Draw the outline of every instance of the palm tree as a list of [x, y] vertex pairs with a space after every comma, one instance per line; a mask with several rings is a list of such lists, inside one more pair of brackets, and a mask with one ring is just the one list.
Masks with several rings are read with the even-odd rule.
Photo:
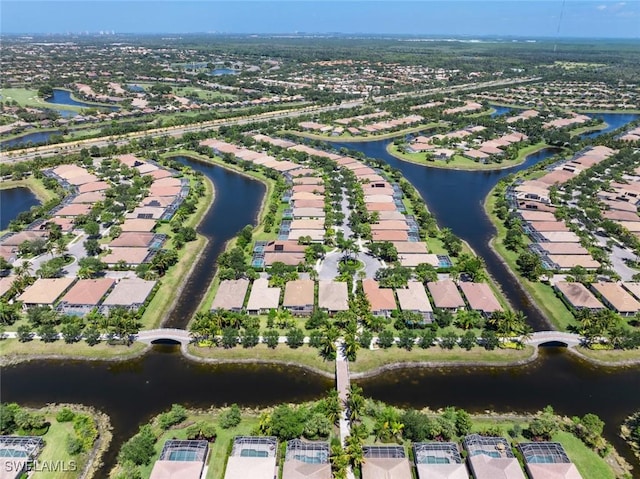
[[350, 461], [353, 467], [357, 468], [361, 466], [364, 462], [364, 456], [362, 444], [360, 439], [358, 436], [350, 435], [345, 438], [346, 451], [350, 458]]
[[357, 352], [359, 348], [359, 344], [354, 333], [350, 333], [345, 336], [344, 341], [342, 346], [343, 348], [343, 353], [347, 360], [352, 362], [356, 360]]
[[351, 254], [356, 254], [360, 251], [358, 246], [356, 242], [353, 238], [348, 238], [350, 239], [345, 239], [339, 242], [338, 246], [344, 257], [351, 259]]
[[351, 385], [351, 388], [348, 394], [347, 399], [348, 416], [350, 421], [355, 422], [359, 420], [361, 416], [364, 407], [365, 401], [364, 397], [362, 395], [362, 390], [359, 386], [355, 385]]
[[205, 339], [211, 334], [211, 326], [212, 322], [210, 316], [208, 312], [197, 312], [194, 316], [194, 320], [192, 326], [191, 324], [190, 332], [196, 343], [200, 341], [200, 340]]

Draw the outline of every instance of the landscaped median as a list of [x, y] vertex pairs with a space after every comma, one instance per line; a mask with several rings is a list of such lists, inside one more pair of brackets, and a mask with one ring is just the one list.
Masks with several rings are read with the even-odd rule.
[[426, 160], [424, 152], [420, 153], [407, 153], [400, 150], [404, 147], [391, 143], [387, 146], [386, 151], [395, 158], [423, 166], [436, 168], [473, 171], [478, 170], [496, 170], [512, 168], [523, 163], [527, 157], [549, 146], [543, 142], [540, 142], [535, 144], [519, 149], [518, 154], [514, 159], [509, 160], [505, 160], [499, 163], [481, 163], [465, 157], [461, 155], [454, 155], [451, 160], [436, 160], [430, 161]]

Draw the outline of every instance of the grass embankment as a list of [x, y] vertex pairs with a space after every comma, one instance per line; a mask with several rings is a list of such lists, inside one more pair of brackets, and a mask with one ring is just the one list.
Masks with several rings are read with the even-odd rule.
[[240, 346], [229, 349], [225, 349], [221, 347], [201, 347], [193, 345], [188, 346], [188, 352], [199, 358], [233, 362], [234, 361], [253, 361], [291, 363], [304, 367], [305, 366], [329, 373], [333, 374], [335, 370], [335, 365], [333, 361], [327, 361], [320, 357], [318, 349], [305, 345], [295, 349], [291, 348], [285, 344], [279, 344], [276, 348], [272, 349], [263, 344], [260, 344], [252, 348], [244, 348]]
[[[162, 277], [160, 287], [151, 301], [147, 306], [141, 320], [143, 328], [151, 329], [159, 326], [172, 307], [184, 283], [189, 272], [206, 244], [207, 239], [198, 233], [196, 240], [185, 244], [178, 252], [178, 262]], [[215, 200], [215, 190], [212, 182], [207, 178], [202, 176], [205, 187], [205, 194], [199, 199], [196, 212], [186, 219], [184, 227], [196, 227], [201, 221]], [[158, 233], [168, 233], [170, 229], [169, 223], [164, 223], [157, 229]]]
[[557, 297], [551, 286], [538, 282], [532, 282], [523, 277], [519, 274], [516, 262], [518, 257], [518, 253], [508, 250], [503, 243], [507, 231], [501, 220], [493, 213], [496, 201], [495, 187], [487, 196], [484, 206], [485, 212], [497, 230], [497, 235], [491, 240], [491, 244], [494, 249], [505, 262], [510, 270], [533, 299], [535, 304], [543, 313], [553, 326], [559, 330], [566, 331], [569, 325], [578, 325], [572, 314], [560, 298]]
[[340, 135], [323, 135], [297, 131], [293, 130], [287, 130], [278, 132], [282, 134], [290, 134], [310, 139], [333, 142], [354, 142], [352, 143], [383, 140], [393, 138], [407, 134], [415, 133], [434, 128], [440, 125], [439, 121], [421, 125], [405, 129], [382, 134], [375, 134], [373, 135], [365, 134], [354, 136], [347, 132]]
[[125, 359], [139, 355], [148, 347], [142, 343], [134, 342], [131, 346], [117, 345], [110, 345], [105, 342], [101, 342], [94, 346], [90, 346], [84, 341], [67, 345], [62, 339], [49, 344], [37, 339], [27, 342], [20, 342], [16, 339], [5, 339], [0, 341], [0, 351], [1, 355], [0, 364], [5, 364], [43, 357], [58, 357], [102, 360], [119, 359]]
[[597, 349], [593, 349], [582, 347], [575, 348], [575, 352], [586, 357], [588, 359], [610, 363], [619, 363], [623, 366], [625, 362], [636, 363], [640, 362], [640, 349], [628, 350]]
[[605, 459], [600, 457], [597, 453], [590, 449], [578, 438], [569, 432], [563, 431], [558, 431], [552, 437], [552, 441], [560, 442], [563, 446], [568, 456], [575, 464], [583, 479], [615, 479], [617, 476], [608, 464]]
[[415, 153], [408, 153], [401, 151], [397, 145], [389, 144], [386, 149], [388, 153], [398, 159], [428, 167], [446, 169], [474, 171], [479, 170], [498, 170], [511, 168], [521, 164], [526, 160], [526, 157], [549, 146], [543, 142], [540, 142], [535, 144], [519, 149], [518, 154], [513, 160], [505, 160], [500, 163], [481, 163], [465, 157], [461, 155], [454, 155], [451, 160], [439, 160], [427, 161], [425, 155], [427, 154], [423, 152]]
[[10, 189], [24, 187], [29, 189], [38, 199], [42, 204], [56, 197], [55, 193], [52, 191], [47, 189], [41, 181], [31, 176], [28, 178], [17, 180], [3, 180], [0, 184], [0, 189]]
[[469, 351], [457, 347], [451, 350], [443, 349], [437, 346], [426, 349], [415, 348], [410, 351], [396, 347], [375, 350], [363, 349], [358, 350], [356, 362], [350, 362], [350, 372], [355, 373], [364, 373], [388, 365], [398, 363], [411, 363], [424, 362], [453, 363], [464, 362], [471, 365], [475, 362], [480, 363], [495, 363], [496, 365], [512, 363], [530, 359], [536, 351], [532, 346], [526, 346], [522, 349], [496, 349], [492, 351], [488, 351], [483, 348], [475, 347]]

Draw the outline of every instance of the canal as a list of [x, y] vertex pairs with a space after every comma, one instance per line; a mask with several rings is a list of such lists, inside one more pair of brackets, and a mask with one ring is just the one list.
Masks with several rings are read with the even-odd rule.
[[401, 171], [404, 177], [416, 187], [440, 226], [449, 228], [458, 236], [467, 242], [479, 257], [483, 258], [490, 274], [500, 286], [514, 308], [523, 311], [526, 315], [530, 324], [537, 330], [551, 329], [548, 322], [531, 303], [521, 287], [489, 245], [489, 242], [495, 233], [495, 229], [484, 212], [483, 203], [487, 195], [499, 180], [510, 173], [527, 168], [553, 155], [555, 150], [545, 149], [528, 156], [523, 164], [507, 170], [479, 171], [468, 171], [432, 168], [399, 160], [388, 153], [385, 147], [394, 140], [385, 140], [374, 142], [348, 143], [331, 143], [336, 148], [345, 148], [360, 151], [369, 157], [383, 160], [393, 167]]
[[194, 315], [214, 276], [216, 261], [226, 242], [236, 236], [243, 227], [249, 224], [256, 225], [261, 202], [266, 190], [265, 185], [255, 180], [215, 165], [183, 157], [174, 157], [173, 159], [198, 171], [213, 182], [215, 190], [215, 201], [198, 227], [198, 232], [208, 238], [208, 242], [186, 283], [164, 327], [185, 328], [190, 318]]
[[[114, 440], [106, 456], [102, 476], [106, 476], [123, 441], [136, 432], [140, 424], [177, 402], [194, 407], [220, 406], [234, 402], [246, 406], [263, 406], [284, 402], [296, 402], [318, 398], [334, 385], [332, 381], [297, 368], [259, 365], [205, 365], [185, 360], [175, 346], [156, 346], [144, 357], [120, 363], [64, 361], [36, 361], [2, 368], [2, 400], [36, 406], [54, 402], [72, 402], [93, 406], [107, 413], [112, 419]], [[594, 411], [607, 423], [605, 435], [636, 468], [640, 466], [616, 433], [623, 418], [640, 407], [640, 368], [598, 368], [578, 360], [561, 349], [543, 347], [538, 362], [515, 368], [443, 368], [398, 370], [360, 381], [366, 395], [397, 405], [438, 408], [451, 405], [472, 411], [523, 412], [537, 411], [549, 403], [561, 414], [576, 415]], [[493, 230], [481, 208], [483, 199], [496, 182], [510, 171], [470, 172], [430, 169], [396, 160], [384, 151], [385, 142], [374, 143], [337, 145], [352, 148], [356, 146], [369, 156], [383, 159], [402, 171], [419, 190], [441, 225], [450, 227], [486, 259], [490, 269], [516, 307], [523, 302], [509, 277], [498, 277], [488, 249], [483, 250]], [[216, 166], [179, 157], [178, 161], [191, 166], [212, 180], [216, 189], [216, 200], [198, 229], [210, 240], [171, 315], [168, 326], [184, 327], [200, 302], [213, 275], [216, 258], [226, 241], [248, 223], [254, 223], [265, 189], [262, 184]], [[542, 160], [548, 152], [543, 152], [526, 160], [519, 170]]]

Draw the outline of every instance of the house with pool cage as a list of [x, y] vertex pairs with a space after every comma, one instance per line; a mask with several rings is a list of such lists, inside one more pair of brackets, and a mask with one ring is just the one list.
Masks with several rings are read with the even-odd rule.
[[413, 443], [414, 459], [417, 471], [417, 479], [468, 479], [469, 475], [466, 467], [462, 460], [457, 444], [444, 442], [431, 442], [427, 443]]
[[227, 463], [224, 479], [274, 479], [277, 475], [277, 468], [276, 464], [277, 452], [277, 438], [272, 437], [242, 436], [238, 436], [234, 439], [232, 451]]
[[499, 437], [491, 437], [474, 434], [466, 437], [463, 444], [468, 454], [468, 462], [474, 479], [525, 479], [525, 476], [520, 466], [518, 461], [515, 457], [509, 443], [505, 438]]
[[527, 473], [530, 479], [582, 479], [582, 476], [567, 455], [562, 445], [556, 442], [532, 442], [530, 443], [522, 443], [518, 445], [523, 457]]
[[0, 436], [0, 479], [15, 479], [23, 477], [29, 469], [30, 464], [37, 460], [38, 456], [44, 447], [44, 442], [41, 437], [33, 436]]
[[329, 462], [330, 452], [328, 442], [322, 441], [303, 441], [296, 439], [288, 441], [282, 475], [282, 479], [331, 479], [332, 475], [330, 461]]
[[395, 445], [385, 445], [383, 446], [363, 446], [364, 461], [362, 465], [362, 479], [413, 479], [411, 467], [403, 446]]
[[155, 463], [151, 472], [150, 479], [200, 479], [206, 477], [206, 463], [208, 451], [208, 442], [204, 440], [167, 440], [164, 445], [159, 458]]

